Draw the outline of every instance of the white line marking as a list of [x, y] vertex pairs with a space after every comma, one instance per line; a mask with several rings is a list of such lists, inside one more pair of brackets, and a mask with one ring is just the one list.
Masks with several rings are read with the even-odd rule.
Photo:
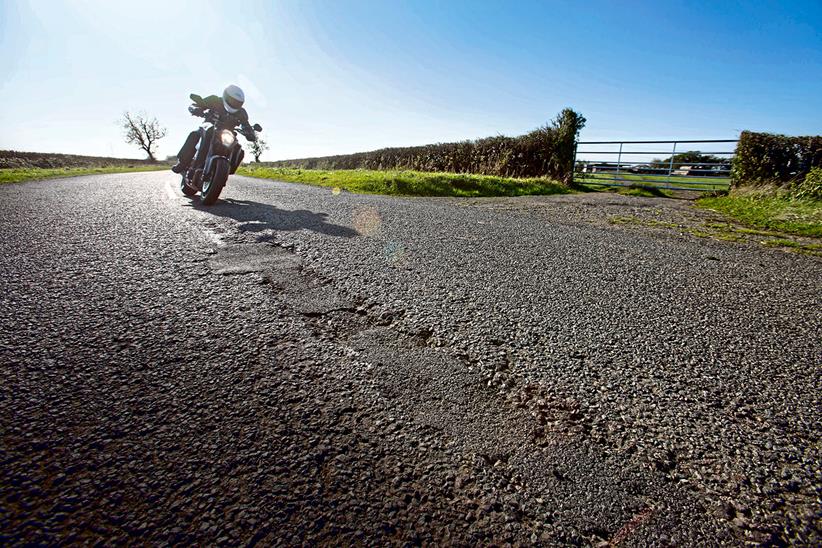
[[171, 200], [176, 201], [177, 199], [177, 195], [175, 191], [171, 186], [171, 182], [167, 182], [165, 186], [165, 189], [167, 194]]

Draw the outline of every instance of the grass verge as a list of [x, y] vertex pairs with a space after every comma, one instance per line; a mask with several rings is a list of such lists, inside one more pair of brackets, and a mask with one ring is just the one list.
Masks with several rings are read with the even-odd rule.
[[45, 168], [12, 168], [0, 169], [0, 184], [13, 183], [52, 178], [99, 174], [151, 171], [168, 169], [169, 166], [164, 164], [156, 164], [158, 165], [147, 166], [143, 165], [137, 166], [105, 166], [88, 168], [88, 167]]
[[747, 228], [728, 223], [705, 222], [699, 225], [689, 225], [631, 216], [613, 216], [608, 218], [609, 224], [620, 225], [630, 225], [661, 229], [675, 230], [681, 234], [687, 234], [700, 238], [707, 238], [724, 241], [758, 244], [770, 247], [776, 247], [788, 251], [816, 256], [822, 256], [822, 243], [797, 237], [783, 232]]
[[251, 165], [240, 167], [238, 174], [260, 178], [322, 186], [358, 193], [412, 196], [440, 196], [463, 197], [538, 195], [565, 194], [574, 192], [567, 187], [549, 179], [537, 178], [520, 179], [468, 174], [418, 172], [414, 171], [338, 170], [311, 170], [287, 168], [260, 167]]
[[657, 187], [648, 187], [632, 185], [622, 186], [606, 186], [587, 183], [580, 186], [585, 190], [596, 192], [610, 192], [628, 196], [647, 197], [673, 197], [673, 192]]
[[822, 237], [822, 201], [807, 198], [801, 199], [786, 194], [755, 192], [734, 192], [726, 196], [700, 198], [697, 202], [698, 207], [719, 212], [745, 225], [759, 229], [816, 238]]

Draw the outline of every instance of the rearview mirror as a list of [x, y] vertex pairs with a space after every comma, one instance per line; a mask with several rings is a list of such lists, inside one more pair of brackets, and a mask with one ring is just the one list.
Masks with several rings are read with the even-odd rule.
[[255, 124], [252, 126], [254, 130], [258, 132], [262, 131], [262, 127], [258, 124]]
[[190, 93], [190, 99], [195, 103], [199, 104], [203, 101], [202, 97], [196, 94], [192, 93], [191, 95]]

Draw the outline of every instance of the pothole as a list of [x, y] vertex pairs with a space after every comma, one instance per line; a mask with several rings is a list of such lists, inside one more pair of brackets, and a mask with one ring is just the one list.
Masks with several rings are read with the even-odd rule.
[[218, 248], [216, 253], [209, 261], [209, 265], [216, 274], [227, 275], [238, 275], [256, 273], [282, 273], [299, 270], [300, 260], [296, 255], [280, 247], [265, 243], [261, 244], [235, 244]]
[[[209, 266], [216, 275], [241, 275], [256, 274], [265, 285], [295, 313], [305, 316], [308, 320], [321, 326], [333, 334], [347, 330], [331, 325], [337, 323], [357, 325], [353, 320], [360, 317], [357, 304], [339, 293], [332, 285], [319, 277], [309, 269], [304, 268], [300, 257], [291, 251], [280, 246], [269, 243], [244, 243], [221, 246], [209, 260]], [[341, 316], [351, 320], [342, 321]]]

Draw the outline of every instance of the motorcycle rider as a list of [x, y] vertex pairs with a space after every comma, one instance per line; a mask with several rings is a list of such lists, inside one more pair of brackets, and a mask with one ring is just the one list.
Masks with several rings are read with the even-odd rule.
[[[192, 115], [201, 116], [210, 111], [216, 111], [221, 115], [228, 114], [236, 118], [241, 126], [240, 132], [248, 141], [256, 141], [256, 135], [254, 129], [249, 123], [248, 114], [243, 107], [244, 101], [244, 94], [241, 88], [233, 84], [226, 87], [221, 97], [214, 95], [203, 98], [192, 94], [194, 104], [189, 107], [189, 111]], [[203, 167], [208, 151], [213, 129], [206, 131], [200, 129], [191, 132], [177, 155], [178, 162], [171, 168], [173, 172], [180, 174], [189, 169], [198, 169]], [[197, 142], [200, 141], [201, 145], [197, 150]]]

